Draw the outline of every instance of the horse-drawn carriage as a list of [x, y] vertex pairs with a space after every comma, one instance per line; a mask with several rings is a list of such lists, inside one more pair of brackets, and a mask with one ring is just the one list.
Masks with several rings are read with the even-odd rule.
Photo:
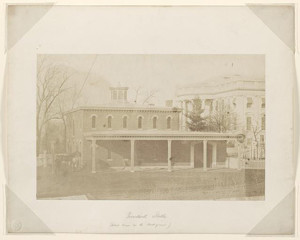
[[80, 152], [72, 152], [74, 153], [69, 153], [57, 154], [55, 160], [55, 170], [56, 174], [58, 174], [62, 171], [64, 174], [68, 172], [68, 170], [70, 170], [74, 171], [78, 169], [79, 165], [79, 160], [81, 156]]

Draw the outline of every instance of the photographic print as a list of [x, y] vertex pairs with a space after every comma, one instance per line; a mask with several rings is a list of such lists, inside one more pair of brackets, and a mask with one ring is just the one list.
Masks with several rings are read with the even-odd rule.
[[42, 54], [37, 56], [36, 103], [36, 123], [37, 199], [75, 200], [265, 200], [265, 143], [266, 139], [265, 108], [265, 55], [168, 55], [142, 55], [113, 54], [105, 55], [68, 55]]
[[7, 29], [7, 64], [5, 72], [4, 141], [3, 149], [5, 176], [4, 206], [7, 233], [77, 233], [89, 235], [96, 234], [119, 234], [157, 234], [161, 236], [183, 234], [197, 234], [205, 238], [225, 234], [242, 237], [264, 235], [291, 235], [295, 233], [297, 154], [296, 93], [295, 26], [296, 13], [294, 5], [245, 5], [176, 5], [134, 6], [37, 4], [33, 5], [10, 5], [6, 7]]

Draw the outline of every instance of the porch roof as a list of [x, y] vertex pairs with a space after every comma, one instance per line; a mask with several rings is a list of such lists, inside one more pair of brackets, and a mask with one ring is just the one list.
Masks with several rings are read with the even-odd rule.
[[155, 130], [112, 130], [110, 131], [96, 131], [86, 132], [84, 135], [87, 140], [132, 140], [130, 139], [139, 140], [239, 140], [243, 139], [243, 135], [241, 134], [224, 133], [208, 132], [199, 132], [177, 131]]

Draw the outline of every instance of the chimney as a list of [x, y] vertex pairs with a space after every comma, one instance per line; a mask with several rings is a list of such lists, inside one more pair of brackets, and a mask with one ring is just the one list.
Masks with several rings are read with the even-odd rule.
[[173, 107], [173, 100], [166, 100], [165, 104], [167, 108], [168, 107]]
[[111, 95], [111, 101], [114, 102], [118, 102], [122, 103], [127, 102], [127, 95], [128, 87], [110, 87]]

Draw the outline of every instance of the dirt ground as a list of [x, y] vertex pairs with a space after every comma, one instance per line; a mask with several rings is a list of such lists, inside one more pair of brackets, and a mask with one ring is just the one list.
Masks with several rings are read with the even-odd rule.
[[51, 169], [40, 167], [37, 170], [37, 199], [84, 195], [87, 199], [98, 200], [202, 200], [263, 200], [265, 191], [265, 174], [264, 170], [242, 170], [220, 169], [216, 170], [212, 169], [205, 172], [201, 169], [178, 169], [168, 173], [165, 169], [147, 170], [133, 172], [112, 170], [98, 172], [93, 174], [87, 171], [75, 172], [70, 171], [56, 175], [51, 173]]

